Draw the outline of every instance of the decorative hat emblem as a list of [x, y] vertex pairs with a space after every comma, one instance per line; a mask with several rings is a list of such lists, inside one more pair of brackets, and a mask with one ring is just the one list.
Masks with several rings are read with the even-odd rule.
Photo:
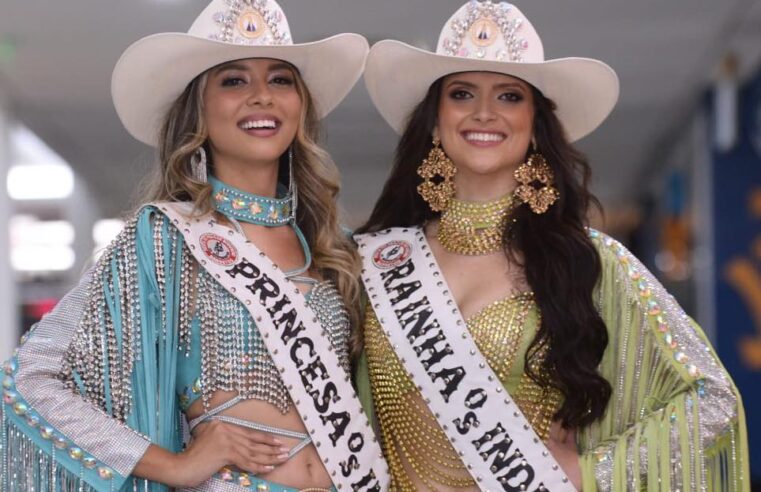
[[242, 13], [238, 21], [238, 29], [239, 33], [248, 38], [256, 38], [260, 36], [264, 33], [265, 27], [264, 21], [259, 13], [253, 10], [247, 10], [246, 12]]
[[496, 40], [499, 30], [498, 26], [493, 20], [486, 18], [481, 18], [474, 23], [469, 30], [472, 41], [478, 46], [485, 47], [492, 45]]
[[520, 35], [521, 27], [525, 24], [519, 13], [509, 2], [494, 3], [490, 0], [479, 1], [471, 0], [468, 4], [456, 13], [442, 33], [437, 53], [442, 54], [469, 58], [488, 59], [499, 61], [522, 62], [524, 53], [529, 47], [528, 41]]
[[226, 10], [216, 11], [213, 15], [213, 22], [217, 27], [217, 31], [207, 35], [209, 39], [235, 44], [264, 46], [271, 45], [275, 46], [292, 44], [289, 27], [282, 11], [276, 3], [268, 0], [216, 0], [219, 4], [226, 6]]

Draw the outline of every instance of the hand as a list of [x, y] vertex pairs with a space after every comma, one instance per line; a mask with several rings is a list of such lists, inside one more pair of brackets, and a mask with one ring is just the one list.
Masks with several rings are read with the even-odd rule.
[[270, 434], [218, 421], [212, 421], [196, 428], [191, 442], [188, 448], [178, 456], [180, 460], [178, 474], [187, 483], [182, 486], [195, 486], [206, 480], [224, 466], [233, 465], [242, 470], [255, 474], [267, 473], [287, 460], [288, 448], [283, 446], [283, 443]]
[[579, 457], [576, 444], [576, 433], [575, 429], [569, 430], [563, 429], [559, 422], [553, 422], [550, 431], [550, 435], [546, 444], [549, 451], [561, 467], [571, 482], [578, 491], [581, 491], [581, 471], [579, 461]]
[[163, 483], [174, 488], [193, 487], [199, 485], [212, 476], [223, 467], [232, 465], [242, 470], [255, 474], [267, 473], [287, 460], [288, 448], [280, 441], [269, 434], [218, 421], [210, 422], [197, 426], [189, 446], [182, 453], [174, 454], [152, 444], [133, 472], [136, 476]]

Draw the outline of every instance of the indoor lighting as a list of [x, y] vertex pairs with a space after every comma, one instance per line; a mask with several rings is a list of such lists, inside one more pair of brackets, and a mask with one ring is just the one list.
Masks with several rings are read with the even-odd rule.
[[74, 188], [74, 175], [69, 165], [30, 130], [22, 126], [16, 126], [10, 130], [10, 137], [12, 157], [11, 165], [7, 177], [7, 190], [11, 198], [17, 200], [47, 200], [68, 198], [72, 193]]
[[36, 217], [25, 215], [18, 215], [11, 218], [10, 222], [11, 244], [11, 263], [14, 270], [24, 272], [57, 272], [69, 270], [75, 264], [75, 254], [72, 247], [75, 235], [74, 228], [70, 222], [61, 220], [49, 221], [39, 221]]
[[97, 260], [103, 252], [117, 236], [124, 226], [124, 221], [119, 219], [102, 219], [95, 222], [92, 234], [95, 246], [94, 251], [94, 260]]
[[739, 130], [739, 92], [737, 75], [738, 71], [738, 59], [732, 55], [727, 55], [722, 61], [718, 77], [714, 86], [713, 108], [714, 116], [714, 141], [717, 149], [722, 152], [727, 152], [733, 149], [737, 142]]

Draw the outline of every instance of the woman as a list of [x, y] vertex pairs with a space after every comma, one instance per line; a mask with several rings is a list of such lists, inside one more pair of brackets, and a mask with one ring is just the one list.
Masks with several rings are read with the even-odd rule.
[[600, 61], [577, 58], [545, 61], [540, 38], [519, 10], [510, 4], [472, 1], [457, 11], [443, 29], [435, 54], [394, 41], [381, 41], [370, 51], [365, 77], [372, 99], [389, 124], [402, 133], [393, 169], [370, 218], [357, 238], [364, 261], [363, 279], [369, 298], [364, 327], [365, 358], [361, 358], [358, 385], [366, 399], [372, 398], [395, 491], [517, 490], [748, 490], [746, 429], [739, 395], [700, 331], [649, 273], [623, 246], [601, 233], [584, 227], [588, 206], [596, 201], [586, 188], [591, 173], [584, 157], [570, 144], [595, 129], [613, 108], [619, 91], [616, 73]]
[[385, 466], [367, 420], [348, 380], [348, 338], [358, 291], [356, 252], [337, 222], [338, 173], [326, 153], [317, 145], [318, 121], [341, 101], [361, 74], [368, 46], [363, 37], [348, 33], [307, 44], [293, 45], [285, 15], [274, 0], [213, 0], [186, 34], [168, 33], [146, 37], [127, 49], [114, 71], [112, 89], [117, 112], [132, 136], [159, 149], [160, 169], [149, 204], [140, 209], [94, 267], [28, 337], [5, 367], [2, 431], [2, 490], [165, 490], [169, 487], [197, 490], [386, 490]]

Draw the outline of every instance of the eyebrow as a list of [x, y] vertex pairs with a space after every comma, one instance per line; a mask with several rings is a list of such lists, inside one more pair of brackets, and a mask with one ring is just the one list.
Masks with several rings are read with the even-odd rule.
[[[525, 87], [517, 82], [507, 82], [494, 85], [492, 88], [497, 90], [512, 88], [516, 88], [526, 91]], [[447, 84], [447, 89], [453, 85], [461, 85], [472, 89], [479, 88], [476, 84], [462, 80], [454, 80]]]
[[[218, 67], [214, 71], [214, 76], [225, 71], [234, 70], [247, 71], [250, 67], [241, 63], [232, 62], [228, 62]], [[293, 72], [293, 69], [291, 65], [285, 62], [274, 62], [266, 68], [270, 72], [285, 69]]]

